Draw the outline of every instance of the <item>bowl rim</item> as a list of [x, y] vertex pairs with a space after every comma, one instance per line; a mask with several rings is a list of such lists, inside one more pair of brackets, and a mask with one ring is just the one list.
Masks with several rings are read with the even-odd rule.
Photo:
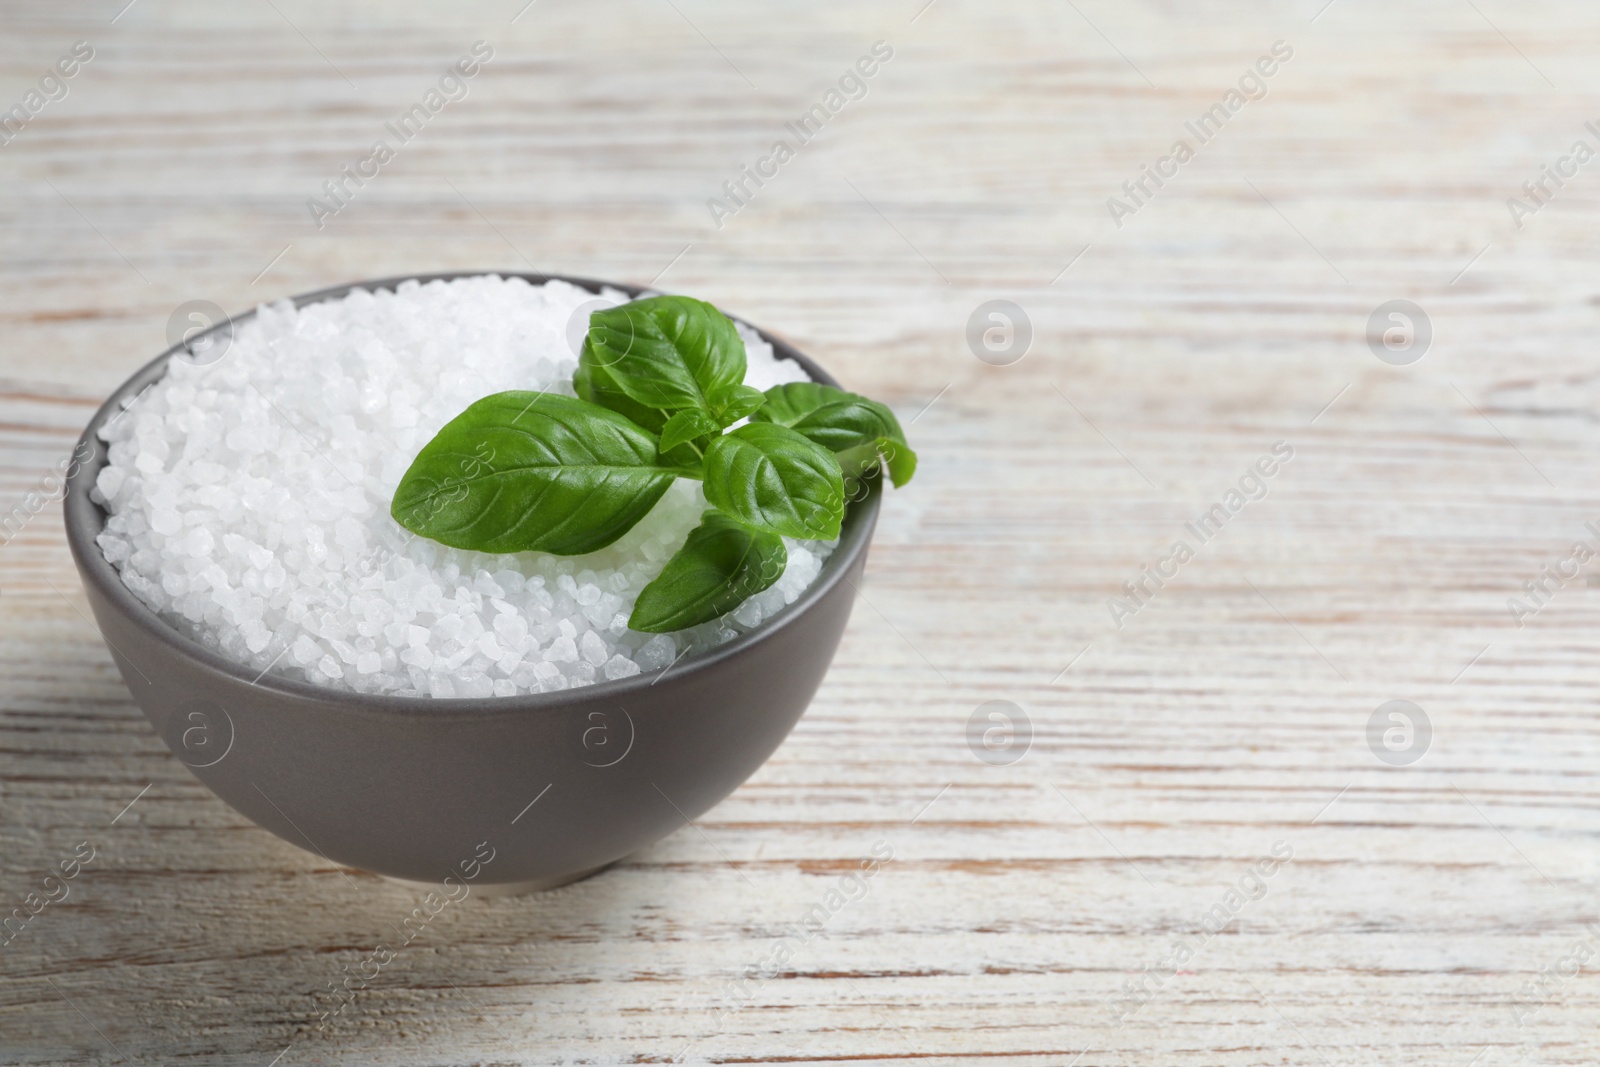
[[[109, 458], [97, 431], [123, 409], [125, 402], [164, 377], [168, 361], [198, 338], [255, 318], [260, 307], [289, 298], [297, 308], [342, 298], [357, 290], [393, 292], [405, 282], [428, 283], [480, 277], [522, 280], [533, 287], [559, 280], [598, 295], [606, 288], [635, 297], [663, 292], [655, 288], [567, 275], [510, 271], [453, 271], [411, 274], [353, 282], [264, 303], [219, 322], [189, 340], [174, 345], [136, 371], [103, 402], [80, 435], [77, 449], [92, 441], [95, 451], [68, 476], [63, 513], [68, 543], [83, 579], [145, 634], [212, 673], [280, 696], [340, 706], [342, 710], [425, 716], [484, 716], [564, 709], [605, 700], [622, 706], [627, 698], [650, 689], [670, 675], [679, 683], [703, 674], [771, 639], [833, 591], [869, 545], [882, 495], [881, 477], [868, 478], [868, 494], [847, 507], [839, 543], [811, 584], [793, 601], [751, 630], [712, 649], [687, 656], [663, 668], [550, 693], [448, 698], [370, 693], [321, 685], [256, 670], [230, 659], [179, 631], [132, 594], [96, 542], [110, 513], [89, 498], [89, 491]], [[838, 383], [827, 371], [782, 338], [740, 317], [728, 315], [771, 343], [776, 357], [796, 361], [814, 381], [837, 387]]]

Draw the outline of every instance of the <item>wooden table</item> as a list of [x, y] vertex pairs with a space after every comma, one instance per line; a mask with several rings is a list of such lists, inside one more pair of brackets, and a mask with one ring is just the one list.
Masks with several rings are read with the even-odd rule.
[[[95, 56], [0, 151], [0, 516], [28, 500], [105, 394], [164, 345], [169, 314], [191, 298], [231, 308], [356, 279], [432, 269], [543, 269], [648, 283], [700, 295], [788, 335], [860, 390], [894, 402], [923, 458], [917, 482], [888, 499], [862, 598], [829, 679], [789, 742], [749, 783], [702, 819], [596, 878], [552, 893], [455, 906], [327, 1026], [328, 988], [418, 902], [419, 892], [320, 861], [251, 825], [204, 790], [146, 727], [92, 626], [50, 502], [0, 552], [0, 906], [13, 909], [84, 842], [94, 858], [0, 953], [0, 1062], [22, 1064], [1012, 1063], [1017, 1064], [1594, 1064], [1600, 1055], [1599, 591], [1576, 562], [1519, 618], [1508, 604], [1581, 541], [1600, 551], [1598, 291], [1600, 164], [1560, 163], [1593, 118], [1600, 11], [1577, 0], [1142, 4], [909, 0], [873, 6], [657, 0], [583, 6], [557, 0], [411, 4], [87, 0], [6, 10], [0, 35], [1, 109], [85, 39]], [[319, 230], [307, 205], [480, 39], [491, 62]], [[894, 56], [718, 228], [707, 205], [881, 39]], [[991, 366], [968, 346], [968, 319], [986, 300], [1012, 300], [1032, 323], [1025, 359]], [[834, 878], [875, 846], [894, 851], [869, 890], [803, 943], [793, 932]], [[1369, 343], [1368, 317], [1392, 299], [1419, 305], [1433, 336], [1395, 351]], [[1032, 741], [976, 747], [993, 700], [1024, 708]], [[1236, 111], [1226, 95], [1277, 40], [1293, 51]], [[1227, 495], [1278, 442], [1293, 453], [1231, 514]], [[1547, 165], [1574, 173], [1534, 211], [1507, 207]], [[774, 978], [737, 983], [787, 936], [795, 950]], [[1186, 128], [1219, 103], [1204, 144]], [[1214, 537], [1187, 528], [1216, 504]]]

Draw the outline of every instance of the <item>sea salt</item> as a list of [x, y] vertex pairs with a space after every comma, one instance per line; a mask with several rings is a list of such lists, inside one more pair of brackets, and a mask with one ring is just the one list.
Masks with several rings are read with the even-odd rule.
[[[486, 276], [352, 295], [297, 310], [287, 301], [264, 306], [239, 328], [225, 357], [204, 367], [174, 359], [167, 374], [100, 433], [111, 447], [92, 494], [110, 514], [99, 544], [130, 590], [173, 627], [248, 668], [347, 690], [440, 698], [503, 696], [556, 691], [658, 670], [761, 624], [812, 584], [835, 543], [786, 541], [790, 562], [778, 582], [723, 618], [670, 636], [634, 632], [625, 625], [638, 594], [682, 544], [707, 504], [698, 482], [680, 479], [638, 526], [610, 547], [583, 557], [463, 552], [411, 535], [391, 519], [388, 502], [413, 457], [445, 423], [482, 396], [513, 388], [571, 395], [576, 359], [566, 340], [569, 318], [595, 294], [559, 281], [535, 287], [519, 279]], [[747, 384], [760, 389], [807, 378], [797, 363], [775, 358], [769, 344], [741, 325], [748, 356]]]

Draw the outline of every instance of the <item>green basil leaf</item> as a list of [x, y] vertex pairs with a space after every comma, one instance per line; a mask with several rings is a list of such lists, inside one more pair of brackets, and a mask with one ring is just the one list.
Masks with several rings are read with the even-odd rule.
[[407, 529], [455, 548], [498, 553], [537, 550], [566, 555], [584, 554], [609, 545], [637, 523], [655, 504], [674, 480], [675, 473], [660, 466], [655, 436], [619, 414], [585, 401], [559, 395], [512, 391], [481, 398], [444, 427], [419, 453], [394, 494], [390, 514]]
[[767, 391], [767, 403], [751, 416], [753, 422], [766, 422], [789, 427], [835, 453], [844, 453], [868, 446], [883, 456], [892, 481], [898, 488], [913, 477], [917, 461], [894, 414], [887, 406], [859, 395], [814, 382], [799, 382], [777, 386]]
[[918, 461], [916, 453], [902, 440], [894, 440], [887, 438], [879, 438], [877, 444], [880, 452], [883, 456], [892, 482], [896, 488], [902, 487], [912, 479], [916, 470]]
[[669, 560], [660, 574], [641, 591], [627, 625], [637, 631], [659, 633], [679, 630], [715, 619], [743, 603], [747, 598], [770, 587], [783, 573], [788, 559], [783, 539], [774, 533], [750, 529], [714, 509], [704, 512], [701, 525], [691, 532], [682, 548]]
[[714, 439], [706, 451], [704, 489], [708, 501], [733, 518], [749, 526], [797, 538], [830, 540], [838, 537], [844, 509], [842, 469], [832, 453], [791, 429], [768, 423], [753, 422]]
[[715, 436], [721, 433], [723, 427], [718, 421], [699, 409], [689, 409], [673, 414], [665, 423], [661, 432], [659, 448], [665, 452], [698, 438]]
[[890, 478], [897, 488], [905, 484], [913, 477], [917, 464], [916, 454], [903, 442], [897, 442], [885, 437], [878, 437], [874, 441], [835, 454], [846, 477], [847, 493], [854, 489], [850, 479], [861, 477], [876, 470], [881, 466], [886, 467]]
[[[668, 418], [668, 413], [636, 402], [619, 388], [604, 366], [588, 362], [580, 357], [580, 364], [573, 377], [574, 390], [580, 398], [618, 412], [645, 429], [659, 433]], [[586, 338], [582, 351], [588, 352], [589, 346]]]
[[[667, 413], [637, 403], [618, 388], [604, 367], [581, 363], [573, 378], [575, 391], [580, 398], [617, 412], [644, 428], [659, 434], [665, 427], [668, 417]], [[701, 457], [685, 444], [674, 447], [660, 446], [660, 464], [676, 471], [682, 475], [697, 479], [701, 477]], [[587, 339], [583, 350], [589, 349]]]
[[840, 452], [872, 441], [879, 437], [904, 441], [904, 435], [895, 416], [885, 405], [856, 394], [814, 382], [798, 382], [777, 386], [766, 392], [767, 402], [751, 419], [789, 427], [834, 452]]
[[712, 414], [709, 396], [715, 391], [743, 383], [746, 367], [745, 347], [732, 322], [711, 304], [681, 296], [660, 296], [595, 311], [579, 358], [582, 365], [604, 370], [615, 387], [633, 401], [647, 407], [669, 412], [693, 407]]
[[767, 399], [764, 393], [752, 387], [741, 384], [717, 389], [708, 397], [720, 428], [724, 428], [750, 415], [764, 405]]

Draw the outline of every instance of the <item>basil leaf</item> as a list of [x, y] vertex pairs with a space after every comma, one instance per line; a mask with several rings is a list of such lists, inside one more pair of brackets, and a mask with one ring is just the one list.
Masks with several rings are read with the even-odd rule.
[[703, 513], [701, 525], [691, 532], [682, 548], [669, 560], [660, 574], [641, 591], [627, 625], [634, 630], [657, 633], [670, 632], [710, 621], [739, 606], [745, 599], [770, 587], [784, 572], [788, 557], [782, 538], [774, 533], [750, 529], [714, 509]]
[[[604, 366], [589, 363], [580, 357], [580, 364], [573, 378], [574, 390], [580, 398], [618, 412], [645, 429], [659, 433], [668, 418], [668, 413], [636, 402], [620, 389]], [[582, 351], [588, 353], [589, 347], [586, 339]]]
[[723, 427], [718, 421], [699, 409], [689, 409], [676, 413], [666, 420], [661, 432], [659, 448], [665, 452], [698, 438], [715, 436], [721, 433]]
[[419, 453], [394, 494], [390, 513], [406, 529], [455, 548], [498, 553], [537, 550], [566, 555], [584, 554], [609, 545], [639, 521], [663, 495], [676, 475], [659, 465], [655, 436], [619, 414], [577, 399], [553, 394], [510, 391], [480, 399], [444, 427]]
[[902, 486], [913, 477], [917, 464], [917, 458], [914, 452], [902, 442], [898, 442], [880, 436], [870, 443], [840, 452], [836, 456], [845, 475], [847, 492], [854, 492], [852, 480], [876, 471], [880, 466], [886, 467], [891, 480], [896, 487]]
[[708, 398], [720, 427], [724, 428], [752, 414], [766, 402], [766, 394], [752, 387], [741, 384], [715, 390]]
[[891, 481], [897, 489], [910, 481], [914, 475], [918, 461], [916, 453], [902, 440], [894, 440], [887, 438], [879, 438], [877, 443], [879, 451], [883, 455]]
[[815, 382], [797, 382], [774, 387], [766, 392], [767, 402], [751, 419], [789, 427], [836, 453], [870, 442], [879, 437], [904, 441], [904, 435], [895, 416], [886, 406], [859, 395]]
[[637, 404], [667, 412], [693, 408], [712, 414], [709, 394], [742, 383], [746, 370], [745, 348], [732, 322], [711, 304], [681, 296], [660, 296], [594, 311], [580, 358], [581, 365], [604, 370], [615, 387]]
[[777, 386], [766, 392], [767, 402], [751, 416], [753, 422], [766, 422], [789, 427], [835, 453], [844, 453], [869, 445], [884, 457], [892, 481], [898, 487], [910, 480], [916, 468], [916, 455], [910, 448], [896, 417], [887, 406], [859, 395], [814, 382], [799, 382]]
[[753, 422], [713, 440], [705, 453], [704, 493], [711, 504], [746, 525], [797, 538], [830, 540], [838, 537], [844, 509], [842, 472], [836, 458], [827, 450], [791, 429], [768, 423]]
[[[645, 429], [659, 433], [663, 431], [668, 420], [668, 414], [635, 402], [619, 389], [604, 367], [580, 363], [573, 380], [576, 393], [580, 398], [617, 412]], [[685, 444], [674, 447], [660, 446], [660, 464], [686, 476], [698, 479], [702, 476], [700, 456]], [[587, 339], [583, 350], [589, 349]]]

